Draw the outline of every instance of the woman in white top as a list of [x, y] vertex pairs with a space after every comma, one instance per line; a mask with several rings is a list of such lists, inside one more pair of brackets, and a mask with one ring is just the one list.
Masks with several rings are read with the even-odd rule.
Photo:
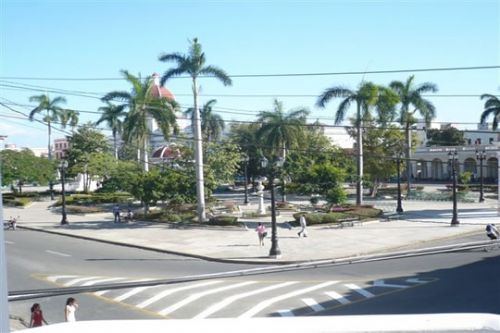
[[65, 308], [65, 321], [68, 322], [75, 322], [76, 320], [75, 314], [77, 307], [78, 309], [78, 304], [77, 304], [75, 299], [71, 297], [67, 299], [67, 300]]

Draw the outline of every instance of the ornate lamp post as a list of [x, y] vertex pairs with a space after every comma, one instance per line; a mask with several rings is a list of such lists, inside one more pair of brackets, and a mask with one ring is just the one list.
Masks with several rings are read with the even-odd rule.
[[402, 154], [401, 152], [397, 154], [397, 206], [396, 210], [398, 214], [402, 213], [403, 211], [402, 205], [401, 190], [401, 171], [400, 169]]
[[[272, 226], [271, 241], [272, 243], [270, 251], [269, 256], [277, 258], [281, 256], [281, 251], [278, 244], [277, 233], [276, 216], [275, 193], [274, 185], [275, 171], [276, 168], [281, 168], [284, 163], [284, 159], [280, 157], [276, 160], [274, 164], [269, 167], [269, 172], [270, 176], [269, 178], [271, 197], [271, 218]], [[266, 169], [268, 165], [268, 160], [262, 156], [261, 163], [262, 168]]]
[[242, 161], [244, 162], [244, 175], [245, 179], [244, 184], [245, 187], [244, 192], [245, 195], [244, 200], [244, 204], [246, 205], [249, 203], [248, 198], [248, 168], [249, 156], [246, 154], [245, 154]]
[[479, 160], [480, 164], [480, 193], [479, 202], [484, 202], [484, 195], [483, 184], [484, 186], [483, 177], [483, 160], [487, 159], [486, 158], [486, 154], [485, 150], [479, 151], [476, 148], [476, 159]]
[[68, 162], [65, 160], [61, 160], [59, 167], [61, 174], [62, 195], [62, 216], [61, 225], [65, 225], [68, 224], [66, 211], [65, 190], [65, 171], [68, 166]]
[[451, 226], [458, 226], [459, 224], [458, 218], [457, 215], [457, 198], [456, 194], [457, 190], [457, 178], [456, 161], [458, 160], [456, 151], [453, 151], [448, 153], [449, 161], [451, 165], [452, 174], [453, 180], [453, 214], [451, 222]]

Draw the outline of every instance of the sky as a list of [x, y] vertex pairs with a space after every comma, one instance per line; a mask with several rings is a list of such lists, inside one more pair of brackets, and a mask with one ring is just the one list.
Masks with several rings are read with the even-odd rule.
[[[414, 73], [416, 83], [431, 82], [438, 86], [440, 92], [426, 97], [436, 106], [436, 123], [456, 123], [462, 128], [475, 129], [484, 105], [479, 96], [485, 93], [500, 95], [500, 2], [495, 0], [349, 1], [240, 1], [96, 0], [92, 1], [50, 0], [0, 0], [0, 103], [0, 135], [8, 135], [6, 142], [22, 147], [46, 147], [47, 126], [27, 120], [26, 115], [36, 106], [28, 101], [30, 96], [48, 93], [50, 97], [63, 96], [67, 101], [65, 107], [80, 111], [80, 123], [98, 120], [98, 107], [105, 105], [98, 99], [110, 91], [130, 89], [120, 74], [121, 69], [145, 77], [155, 72], [162, 74], [175, 64], [159, 62], [158, 56], [163, 53], [188, 53], [190, 39], [198, 38], [203, 47], [208, 64], [220, 67], [233, 76], [233, 86], [227, 87], [214, 78], [201, 78], [201, 104], [216, 98], [215, 111], [227, 121], [255, 121], [259, 111], [272, 110], [274, 97], [283, 102], [286, 111], [304, 106], [310, 110], [310, 121], [320, 120], [323, 124], [332, 125], [338, 101], [331, 101], [324, 110], [314, 106], [318, 96], [329, 87], [340, 86], [355, 90], [363, 80], [387, 86], [393, 80], [404, 81]], [[166, 84], [183, 108], [192, 107], [191, 84], [187, 78], [170, 79]], [[406, 72], [385, 74], [365, 73], [375, 71], [467, 67], [498, 66], [492, 69]], [[362, 74], [239, 77], [239, 75], [340, 73], [357, 72]], [[65, 132], [53, 131], [53, 138], [63, 137]]]

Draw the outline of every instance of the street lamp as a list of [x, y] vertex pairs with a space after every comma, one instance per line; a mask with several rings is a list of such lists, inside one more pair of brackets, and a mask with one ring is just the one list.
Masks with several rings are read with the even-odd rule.
[[246, 205], [249, 203], [248, 198], [248, 167], [249, 157], [246, 153], [243, 158], [244, 166], [244, 175], [245, 179], [244, 184], [245, 187], [244, 192], [245, 195], [244, 200], [244, 204]]
[[397, 154], [397, 206], [396, 210], [398, 214], [402, 213], [403, 211], [402, 205], [401, 190], [401, 177], [400, 173], [401, 173], [400, 167], [402, 155], [401, 151], [400, 153]]
[[61, 160], [59, 166], [59, 167], [61, 174], [62, 194], [62, 216], [61, 225], [65, 225], [68, 224], [66, 211], [65, 190], [65, 171], [68, 166], [68, 162], [65, 160]]
[[[269, 167], [269, 171], [270, 175], [269, 180], [271, 196], [271, 223], [272, 221], [271, 240], [272, 244], [270, 249], [269, 256], [276, 258], [281, 257], [281, 251], [279, 248], [277, 236], [276, 214], [275, 195], [274, 183], [275, 175], [275, 169], [282, 167], [284, 163], [284, 159], [281, 157], [276, 160], [274, 164]], [[263, 169], [266, 169], [268, 165], [268, 160], [263, 156], [261, 160], [261, 165]]]
[[456, 161], [458, 160], [457, 155], [458, 155], [456, 151], [453, 151], [448, 153], [449, 163], [450, 161], [451, 166], [453, 181], [453, 214], [451, 222], [451, 226], [458, 226], [459, 224], [458, 218], [457, 215], [457, 198], [456, 194], [457, 190], [457, 178]]
[[485, 150], [479, 151], [476, 148], [476, 159], [479, 160], [480, 164], [480, 193], [479, 202], [484, 202], [483, 179], [483, 160], [487, 159], [486, 158], [486, 154]]

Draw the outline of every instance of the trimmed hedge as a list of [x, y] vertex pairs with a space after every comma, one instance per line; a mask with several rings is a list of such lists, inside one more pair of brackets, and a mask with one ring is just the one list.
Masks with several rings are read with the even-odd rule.
[[16, 198], [10, 199], [12, 198], [7, 198], [3, 197], [3, 204], [5, 204], [7, 206], [23, 207], [28, 205], [32, 203], [32, 200], [29, 198]]
[[361, 220], [365, 219], [378, 217], [382, 215], [382, 210], [371, 207], [373, 206], [366, 205], [364, 206], [356, 206], [346, 207], [340, 211], [321, 213], [310, 213], [300, 212], [293, 214], [294, 220], [298, 223], [301, 215], [305, 215], [308, 225], [320, 224], [335, 223], [340, 223], [346, 220], [357, 219]]
[[[66, 196], [66, 205], [75, 205], [86, 206], [95, 204], [110, 203], [125, 203], [132, 199], [132, 196], [130, 194], [123, 192], [117, 192], [113, 193], [104, 193], [82, 194], [75, 194]], [[53, 206], [59, 206], [63, 204], [60, 198]]]
[[208, 222], [209, 225], [219, 225], [223, 226], [226, 225], [233, 225], [237, 223], [238, 219], [237, 217], [229, 215], [218, 215], [220, 216], [215, 216], [210, 218]]

